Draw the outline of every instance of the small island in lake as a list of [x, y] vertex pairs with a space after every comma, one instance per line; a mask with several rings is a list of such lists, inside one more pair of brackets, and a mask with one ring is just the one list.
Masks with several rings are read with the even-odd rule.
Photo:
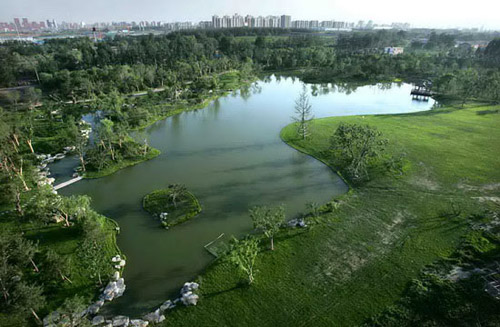
[[146, 195], [143, 199], [143, 208], [152, 215], [159, 218], [162, 226], [166, 229], [182, 223], [194, 217], [200, 213], [202, 209], [196, 197], [192, 193], [188, 191], [184, 185], [180, 184], [172, 184], [167, 187], [168, 188], [156, 190]]

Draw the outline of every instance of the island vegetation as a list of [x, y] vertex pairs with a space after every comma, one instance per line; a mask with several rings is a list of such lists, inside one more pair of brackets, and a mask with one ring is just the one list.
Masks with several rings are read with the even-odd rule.
[[143, 208], [150, 214], [159, 219], [163, 228], [168, 229], [191, 219], [198, 215], [202, 210], [201, 206], [195, 196], [187, 190], [185, 186], [181, 184], [170, 184], [167, 188], [154, 191], [146, 195], [143, 199]]
[[[296, 106], [297, 122], [284, 128], [280, 135], [287, 144], [331, 166], [351, 187], [349, 193], [326, 204], [310, 203], [304, 216], [308, 229], [285, 228], [283, 209], [255, 208], [250, 214], [258, 234], [231, 243], [224, 260], [218, 260], [202, 274], [201, 303], [195, 310], [178, 309], [169, 315], [165, 325], [350, 325], [389, 326], [478, 324], [491, 327], [500, 323], [498, 301], [483, 289], [488, 281], [470, 273], [475, 269], [498, 274], [493, 267], [499, 252], [498, 205], [500, 177], [498, 173], [500, 78], [500, 41], [494, 33], [473, 34], [424, 30], [407, 31], [379, 31], [325, 34], [273, 29], [229, 29], [225, 31], [184, 31], [165, 35], [110, 38], [98, 43], [86, 38], [48, 40], [42, 45], [11, 41], [0, 45], [0, 86], [7, 88], [0, 90], [0, 326], [23, 326], [39, 324], [43, 317], [56, 309], [70, 318], [93, 299], [113, 272], [111, 258], [119, 252], [114, 239], [119, 228], [113, 221], [92, 210], [88, 196], [61, 197], [51, 188], [43, 156], [63, 153], [65, 147], [80, 158], [80, 175], [95, 179], [159, 155], [139, 131], [158, 120], [188, 110], [203, 108], [209, 101], [238, 89], [243, 93], [256, 76], [278, 75], [295, 76], [306, 82], [338, 84], [348, 90], [350, 83], [428, 82], [443, 105], [428, 112], [405, 115], [311, 119], [314, 112], [303, 93]], [[143, 207], [153, 214], [169, 213], [165, 226], [171, 227], [199, 213], [200, 205], [190, 192], [177, 192], [178, 186], [146, 195]], [[404, 54], [391, 57], [380, 50], [387, 46], [405, 46]], [[82, 116], [88, 114], [95, 116], [92, 138]], [[476, 49], [469, 45], [479, 38], [491, 40], [487, 46]], [[248, 283], [244, 288], [235, 268], [244, 273]], [[80, 317], [77, 324], [89, 323]]]

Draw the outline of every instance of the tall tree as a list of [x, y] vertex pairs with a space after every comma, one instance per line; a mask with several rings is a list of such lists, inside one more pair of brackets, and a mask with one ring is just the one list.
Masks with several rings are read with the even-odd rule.
[[300, 137], [305, 140], [310, 134], [309, 129], [309, 125], [312, 118], [312, 106], [310, 103], [309, 98], [305, 84], [301, 93], [298, 98], [295, 102], [295, 112], [296, 116], [292, 118], [297, 124], [297, 131]]
[[258, 206], [254, 207], [249, 210], [252, 221], [255, 229], [259, 230], [264, 233], [265, 236], [270, 239], [271, 246], [271, 250], [274, 250], [274, 237], [275, 235], [283, 224], [285, 220], [285, 213], [284, 206], [281, 205], [275, 208], [270, 208], [266, 206]]

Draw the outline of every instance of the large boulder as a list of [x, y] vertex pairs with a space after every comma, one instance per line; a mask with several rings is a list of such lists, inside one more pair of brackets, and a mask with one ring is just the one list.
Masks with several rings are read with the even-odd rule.
[[92, 320], [92, 325], [95, 326], [101, 325], [105, 323], [105, 319], [104, 317], [99, 315], [100, 316], [95, 316]]
[[163, 312], [170, 309], [174, 308], [175, 306], [171, 300], [168, 300], [164, 302], [160, 307], [160, 311]]
[[181, 302], [186, 306], [192, 305], [196, 305], [199, 299], [199, 296], [195, 294], [190, 291], [187, 292], [182, 294], [181, 298]]
[[199, 288], [199, 284], [194, 282], [186, 282], [183, 286], [180, 292], [181, 294], [181, 295], [188, 292], [196, 290]]
[[129, 326], [136, 327], [146, 327], [150, 324], [148, 323], [150, 322], [139, 319], [132, 319], [134, 320], [130, 320], [130, 322]]
[[103, 300], [98, 300], [100, 301], [97, 301], [91, 305], [89, 306], [87, 310], [90, 315], [94, 315], [98, 313], [101, 307], [103, 306], [104, 302]]
[[159, 323], [165, 320], [165, 316], [161, 314], [160, 309], [158, 309], [153, 312], [149, 313], [143, 317], [143, 319], [154, 324]]
[[129, 317], [125, 316], [117, 316], [112, 319], [112, 326], [115, 327], [126, 327], [128, 326], [130, 321]]
[[119, 278], [116, 282], [115, 294], [115, 298], [118, 297], [122, 296], [125, 290], [126, 286], [123, 278]]

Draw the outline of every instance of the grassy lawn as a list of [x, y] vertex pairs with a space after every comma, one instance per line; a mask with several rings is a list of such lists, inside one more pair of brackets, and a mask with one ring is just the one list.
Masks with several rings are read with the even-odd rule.
[[175, 206], [169, 197], [171, 191], [170, 187], [165, 189], [155, 190], [143, 198], [143, 208], [149, 213], [155, 217], [159, 217], [161, 213], [168, 213], [168, 216], [165, 222], [165, 227], [172, 227], [193, 218], [200, 213], [202, 209], [196, 197], [190, 192], [186, 191], [176, 200], [176, 204]]
[[[201, 299], [197, 307], [181, 308], [168, 314], [165, 326], [349, 326], [358, 325], [398, 300], [409, 281], [417, 276], [423, 267], [442, 257], [449, 256], [468, 229], [465, 218], [481, 206], [476, 197], [500, 197], [500, 165], [497, 158], [500, 145], [500, 114], [477, 114], [497, 107], [469, 107], [463, 109], [450, 107], [416, 114], [373, 116], [335, 117], [316, 120], [311, 125], [312, 137], [305, 141], [297, 139], [294, 125], [286, 126], [281, 133], [282, 139], [298, 150], [311, 155], [328, 164], [330, 160], [328, 149], [329, 139], [340, 122], [367, 124], [377, 127], [390, 141], [390, 152], [398, 153], [405, 152], [409, 161], [406, 173], [402, 176], [377, 175], [367, 184], [352, 189], [338, 200], [340, 204], [338, 209], [321, 217], [321, 222], [307, 230], [285, 231], [277, 239], [275, 252], [269, 251], [264, 245], [256, 263], [256, 281], [250, 288], [241, 284], [243, 278], [235, 268], [221, 261], [212, 264], [199, 279], [201, 286]], [[462, 209], [460, 215], [452, 215], [453, 207]]]

